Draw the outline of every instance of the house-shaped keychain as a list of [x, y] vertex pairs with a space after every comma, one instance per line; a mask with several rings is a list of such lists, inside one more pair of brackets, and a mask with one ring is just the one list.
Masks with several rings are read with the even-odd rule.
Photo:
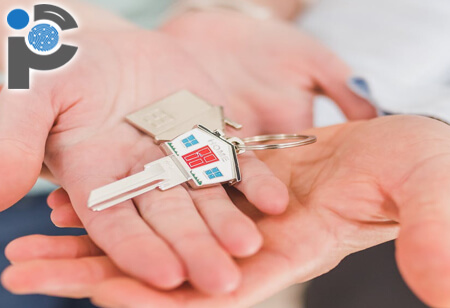
[[[316, 142], [316, 137], [293, 134], [285, 134], [258, 136], [242, 139], [236, 137], [226, 138], [222, 130], [215, 128], [211, 130], [201, 125], [193, 127], [161, 145], [167, 156], [144, 165], [144, 171], [140, 172], [93, 190], [88, 198], [88, 207], [96, 211], [100, 211], [143, 194], [157, 188], [164, 191], [186, 182], [193, 188], [205, 187], [227, 183], [233, 184], [242, 180], [237, 155], [249, 150], [260, 150], [290, 148], [310, 144]], [[208, 113], [211, 109], [206, 105], [206, 111], [189, 113], [184, 115], [178, 109], [176, 117], [170, 117], [159, 108], [166, 107], [174, 108], [175, 104], [183, 101], [179, 99], [191, 94], [185, 92], [176, 96], [175, 102], [160, 105], [152, 107], [147, 107], [127, 118], [131, 124], [154, 137], [157, 143], [175, 134], [183, 127], [190, 124], [203, 114]], [[220, 113], [212, 122], [215, 127], [230, 124], [223, 120], [223, 114]], [[298, 141], [275, 144], [264, 144], [276, 140], [289, 140], [292, 139], [300, 139]], [[184, 109], [192, 105], [192, 100], [183, 104]], [[213, 113], [219, 109], [212, 108]], [[231, 125], [237, 128], [239, 125]], [[177, 122], [182, 126], [177, 126]]]
[[178, 163], [191, 179], [188, 182], [191, 187], [196, 188], [219, 184], [228, 182], [231, 184], [241, 181], [241, 176], [237, 156], [236, 147], [231, 143], [218, 131], [211, 131], [203, 126], [199, 125], [186, 133], [181, 135], [169, 142], [164, 143], [161, 147], [167, 155], [174, 155]]

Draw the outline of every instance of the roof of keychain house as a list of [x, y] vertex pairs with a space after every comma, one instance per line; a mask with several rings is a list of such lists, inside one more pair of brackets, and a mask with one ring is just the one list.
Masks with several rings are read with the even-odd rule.
[[224, 130], [225, 124], [238, 130], [243, 126], [225, 117], [224, 116], [223, 107], [219, 106], [214, 106], [190, 92], [183, 90], [151, 104], [140, 110], [127, 116], [126, 119], [130, 124], [152, 137], [157, 144], [162, 142], [171, 140], [183, 133], [191, 129], [196, 125], [200, 124], [212, 130]]

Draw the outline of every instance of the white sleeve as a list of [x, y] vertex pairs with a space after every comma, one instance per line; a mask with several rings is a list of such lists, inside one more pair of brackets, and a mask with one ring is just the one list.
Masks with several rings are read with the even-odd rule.
[[334, 51], [352, 67], [357, 78], [352, 81], [357, 86], [361, 84], [364, 91], [364, 79], [370, 86], [371, 94], [379, 108], [390, 113], [410, 113], [434, 116], [450, 122], [450, 1], [438, 0], [322, 0], [311, 8], [298, 22], [299, 26], [317, 38]]

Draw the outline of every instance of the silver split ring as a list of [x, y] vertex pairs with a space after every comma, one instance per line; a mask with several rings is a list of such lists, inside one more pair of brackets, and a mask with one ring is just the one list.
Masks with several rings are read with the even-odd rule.
[[[237, 151], [248, 151], [263, 150], [280, 149], [291, 148], [296, 147], [303, 146], [315, 143], [317, 140], [316, 136], [303, 135], [295, 134], [278, 134], [274, 135], [266, 135], [250, 137], [242, 139], [243, 143], [236, 144]], [[275, 141], [277, 140], [285, 141], [290, 140], [297, 140], [288, 142], [273, 144], [263, 144], [270, 141]]]

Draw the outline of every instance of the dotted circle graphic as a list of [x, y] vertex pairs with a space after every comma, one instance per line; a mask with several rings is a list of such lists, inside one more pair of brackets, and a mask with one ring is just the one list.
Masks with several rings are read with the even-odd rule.
[[35, 50], [43, 52], [49, 51], [56, 47], [58, 43], [59, 39], [59, 33], [55, 28], [50, 25], [46, 24], [40, 24], [33, 27], [28, 36], [28, 40], [30, 44]]
[[29, 16], [27, 12], [21, 9], [15, 9], [10, 12], [7, 17], [7, 21], [10, 27], [14, 29], [19, 30], [25, 28], [28, 24], [30, 20]]

